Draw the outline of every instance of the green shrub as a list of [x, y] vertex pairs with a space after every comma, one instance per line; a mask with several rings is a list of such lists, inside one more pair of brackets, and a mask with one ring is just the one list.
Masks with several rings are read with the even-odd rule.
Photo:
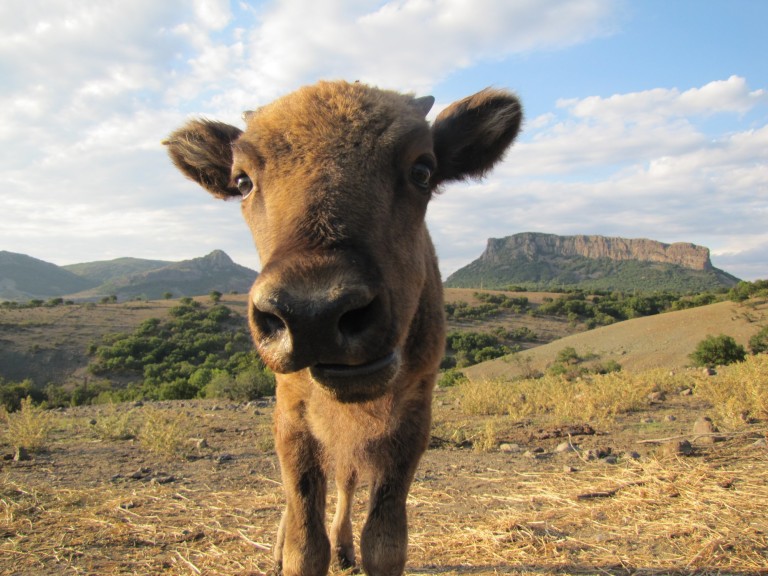
[[742, 362], [746, 357], [746, 352], [743, 346], [739, 345], [732, 337], [724, 334], [716, 336], [710, 335], [698, 343], [695, 350], [689, 356], [694, 366], [706, 366], [711, 367], [721, 365], [726, 365], [738, 362]]
[[446, 342], [447, 351], [454, 353], [455, 361], [452, 366], [450, 361], [444, 361], [443, 367], [465, 367], [506, 355], [515, 350], [503, 343], [497, 335], [489, 333], [483, 333], [468, 331], [452, 331], [447, 335]]
[[202, 395], [208, 398], [225, 398], [230, 400], [243, 402], [266, 396], [274, 395], [276, 383], [274, 375], [266, 369], [254, 365], [237, 374], [237, 376], [231, 377], [226, 371], [218, 371], [213, 375], [203, 391]]
[[741, 281], [729, 291], [728, 296], [732, 301], [738, 302], [742, 302], [752, 297], [759, 296], [763, 297], [768, 296], [768, 280], [757, 280], [753, 282]]
[[441, 373], [438, 379], [437, 384], [439, 387], [444, 388], [451, 387], [461, 383], [466, 380], [466, 376], [460, 371], [456, 369], [448, 369]]
[[765, 326], [756, 334], [751, 337], [749, 341], [749, 346], [752, 353], [755, 354], [765, 353], [768, 352], [768, 326]]
[[[116, 377], [135, 382], [137, 387], [131, 390], [131, 398], [140, 397], [159, 400], [186, 399], [202, 396], [230, 397], [234, 399], [247, 399], [272, 393], [274, 386], [273, 376], [264, 372], [264, 366], [254, 351], [244, 318], [225, 306], [215, 305], [207, 309], [189, 297], [180, 299], [179, 304], [169, 309], [169, 319], [152, 318], [142, 322], [131, 334], [115, 334], [104, 337], [101, 343], [89, 349], [92, 359], [88, 368], [93, 374]], [[215, 375], [223, 371], [228, 378], [218, 377], [218, 385], [209, 385]]]
[[97, 381], [95, 382], [85, 382], [76, 386], [72, 391], [70, 395], [70, 404], [73, 406], [77, 406], [91, 404], [96, 397], [110, 390], [111, 386], [110, 381]]
[[0, 377], [0, 405], [9, 412], [15, 412], [21, 408], [23, 399], [30, 397], [33, 402], [38, 403], [45, 399], [45, 394], [41, 391], [35, 388], [31, 380], [27, 379], [20, 382], [7, 382]]
[[71, 405], [71, 393], [59, 384], [50, 383], [44, 388], [44, 393], [46, 397], [45, 404], [47, 408], [54, 408], [65, 407]]

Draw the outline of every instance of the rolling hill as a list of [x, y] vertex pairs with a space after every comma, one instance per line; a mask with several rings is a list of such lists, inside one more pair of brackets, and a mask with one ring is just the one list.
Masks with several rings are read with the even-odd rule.
[[171, 261], [151, 260], [127, 257], [123, 257], [107, 261], [98, 261], [74, 264], [62, 266], [62, 268], [89, 280], [99, 285], [121, 277], [144, 273], [153, 270], [175, 264]]
[[94, 286], [94, 282], [56, 265], [22, 254], [5, 251], [0, 251], [0, 300], [20, 300], [45, 299], [84, 290]]
[[623, 370], [635, 372], [656, 368], [675, 370], [690, 365], [689, 355], [700, 341], [708, 335], [726, 334], [732, 337], [740, 344], [746, 346], [750, 337], [758, 332], [762, 326], [768, 325], [768, 300], [739, 303], [727, 301], [691, 309], [672, 312], [630, 320], [567, 336], [548, 344], [520, 352], [514, 360], [508, 356], [461, 369], [463, 373], [472, 380], [491, 378], [510, 379], [522, 375], [524, 370], [530, 369], [542, 372], [555, 360], [558, 352], [567, 347], [572, 347], [581, 355], [589, 353], [596, 354], [601, 362], [613, 360], [619, 363]]

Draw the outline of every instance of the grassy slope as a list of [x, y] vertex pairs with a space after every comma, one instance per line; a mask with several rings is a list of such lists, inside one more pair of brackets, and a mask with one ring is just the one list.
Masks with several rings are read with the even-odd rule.
[[[620, 363], [625, 370], [636, 372], [658, 367], [677, 369], [689, 365], [688, 355], [693, 351], [697, 343], [709, 335], [728, 334], [745, 347], [751, 336], [768, 323], [768, 302], [762, 302], [755, 306], [725, 302], [708, 306], [631, 320], [573, 335], [521, 353], [520, 358], [530, 358], [532, 368], [543, 371], [555, 358], [558, 352], [566, 347], [574, 347], [581, 355], [590, 352], [600, 355], [602, 361], [613, 359]], [[520, 374], [519, 364], [503, 359], [497, 359], [462, 370], [470, 379], [495, 378], [510, 378]]]

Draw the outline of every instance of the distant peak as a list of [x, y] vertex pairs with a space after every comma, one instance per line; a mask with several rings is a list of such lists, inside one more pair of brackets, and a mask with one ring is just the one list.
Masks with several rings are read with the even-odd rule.
[[222, 250], [216, 249], [204, 257], [203, 259], [217, 265], [230, 265], [234, 263], [232, 259]]

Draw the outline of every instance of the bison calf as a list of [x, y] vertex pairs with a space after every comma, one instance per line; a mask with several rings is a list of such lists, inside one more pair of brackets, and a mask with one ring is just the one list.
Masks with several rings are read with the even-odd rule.
[[[355, 564], [350, 510], [357, 480], [368, 479], [371, 501], [360, 539], [362, 566], [370, 576], [402, 574], [406, 559], [407, 537], [406, 499], [417, 465], [429, 439], [432, 391], [444, 347], [444, 317], [441, 282], [434, 249], [425, 225], [425, 213], [429, 200], [443, 182], [482, 176], [500, 159], [519, 131], [522, 114], [518, 99], [504, 91], [487, 89], [448, 106], [430, 126], [425, 118], [435, 100], [431, 97], [417, 98], [356, 83], [326, 82], [301, 89], [245, 116], [246, 130], [207, 120], [193, 120], [172, 134], [165, 143], [176, 167], [216, 197], [241, 199], [242, 213], [253, 235], [263, 268], [249, 296], [249, 323], [256, 347], [266, 364], [278, 375], [274, 429], [287, 505], [280, 526], [275, 549], [276, 569], [287, 576], [326, 574], [332, 557], [344, 568]], [[339, 500], [328, 538], [325, 523], [327, 475], [334, 475]]]

